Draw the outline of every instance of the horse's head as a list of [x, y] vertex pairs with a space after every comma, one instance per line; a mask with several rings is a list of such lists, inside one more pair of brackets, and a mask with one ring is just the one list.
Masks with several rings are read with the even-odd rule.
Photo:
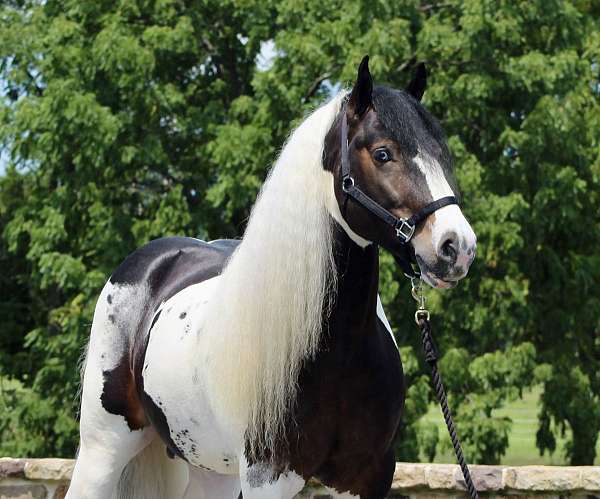
[[[379, 217], [355, 199], [349, 199], [343, 187], [344, 168], [341, 164], [344, 154], [347, 159], [346, 168], [352, 177], [349, 187], [357, 186], [368, 197], [397, 219], [406, 219], [418, 213], [427, 215], [409, 236], [410, 251], [414, 252], [424, 280], [434, 287], [443, 288], [451, 287], [466, 274], [475, 256], [476, 236], [457, 204], [448, 204], [427, 214], [421, 211], [438, 199], [458, 195], [452, 167], [452, 159], [439, 124], [420, 103], [426, 84], [426, 74], [423, 66], [419, 66], [415, 77], [405, 91], [382, 87], [374, 87], [368, 65], [368, 57], [364, 58], [359, 68], [357, 81], [340, 116], [329, 135], [327, 142], [333, 146], [334, 155], [327, 154], [325, 165], [333, 171], [336, 200], [343, 218], [342, 223], [353, 238], [359, 242], [374, 242], [397, 254], [406, 249], [399, 234], [385, 217]], [[347, 120], [348, 151], [345, 155], [344, 145], [337, 145], [343, 125], [344, 112]]]

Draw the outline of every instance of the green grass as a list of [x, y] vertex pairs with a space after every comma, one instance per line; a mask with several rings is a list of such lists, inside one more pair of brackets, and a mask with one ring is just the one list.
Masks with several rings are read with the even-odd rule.
[[[501, 460], [501, 464], [510, 465], [529, 465], [533, 464], [548, 465], [568, 465], [564, 452], [565, 438], [557, 439], [557, 448], [553, 455], [540, 456], [535, 443], [537, 427], [537, 417], [539, 410], [540, 387], [537, 387], [523, 394], [523, 398], [508, 404], [494, 414], [498, 416], [507, 416], [512, 419], [513, 423], [509, 439], [509, 448]], [[432, 405], [427, 413], [423, 419], [437, 424], [440, 437], [447, 433], [440, 409], [437, 405]], [[455, 463], [455, 458], [451, 449], [437, 454], [434, 462], [441, 463]], [[595, 464], [600, 464], [600, 439], [597, 448]], [[460, 439], [460, 426], [458, 432]]]

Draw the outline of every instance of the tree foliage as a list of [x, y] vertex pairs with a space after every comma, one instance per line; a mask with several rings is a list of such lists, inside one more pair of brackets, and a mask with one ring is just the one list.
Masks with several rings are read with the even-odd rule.
[[[96, 296], [108, 275], [129, 251], [152, 238], [173, 234], [210, 238], [238, 236], [267, 170], [293, 125], [337, 87], [351, 84], [359, 58], [368, 52], [376, 81], [404, 87], [416, 61], [426, 61], [431, 77], [424, 104], [443, 122], [455, 160], [465, 211], [478, 236], [478, 257], [468, 278], [453, 292], [428, 294], [443, 357], [442, 367], [470, 459], [481, 462], [497, 462], [507, 448], [510, 423], [493, 412], [534, 382], [544, 385], [537, 438], [539, 450], [553, 452], [557, 433], [569, 428], [568, 458], [575, 464], [591, 464], [600, 427], [599, 257], [598, 182], [600, 171], [600, 12], [595, 2], [556, 0], [513, 1], [471, 0], [442, 2], [338, 0], [268, 1], [95, 0], [11, 0], [0, 5], [0, 141], [7, 168], [0, 178], [0, 256], [3, 297], [0, 306], [0, 408], [0, 453], [71, 456], [77, 445], [78, 360], [85, 346]], [[407, 285], [387, 254], [382, 255], [381, 295], [398, 336], [410, 385], [398, 453], [400, 459], [432, 458], [445, 440], [421, 419], [432, 397], [418, 346]]]

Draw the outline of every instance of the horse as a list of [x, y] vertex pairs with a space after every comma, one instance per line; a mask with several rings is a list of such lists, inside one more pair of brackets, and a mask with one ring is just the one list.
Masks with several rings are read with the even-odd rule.
[[[173, 237], [154, 240], [130, 254], [107, 280], [96, 305], [83, 372], [80, 420], [80, 444], [67, 499], [145, 498], [290, 499], [300, 492], [308, 479], [315, 477], [340, 498], [383, 499], [390, 489], [395, 465], [393, 446], [403, 412], [405, 388], [402, 365], [394, 336], [378, 295], [379, 246], [397, 255], [410, 248], [425, 282], [436, 288], [451, 288], [466, 275], [475, 254], [476, 236], [454, 199], [457, 192], [450, 153], [441, 127], [420, 102], [426, 87], [426, 73], [421, 65], [405, 90], [373, 85], [367, 57], [363, 58], [352, 91], [342, 91], [312, 112], [290, 135], [258, 195], [242, 239], [205, 242], [193, 238]], [[404, 221], [434, 203], [408, 237], [377, 214]], [[451, 201], [436, 204], [441, 196]]]

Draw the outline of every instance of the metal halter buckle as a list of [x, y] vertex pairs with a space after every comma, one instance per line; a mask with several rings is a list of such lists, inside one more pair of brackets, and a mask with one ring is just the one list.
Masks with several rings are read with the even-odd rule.
[[425, 297], [421, 283], [420, 278], [411, 278], [411, 293], [413, 297], [417, 303], [417, 309], [414, 316], [416, 322], [419, 326], [421, 318], [427, 321], [431, 320], [430, 319], [430, 313], [426, 307]]
[[397, 237], [403, 239], [404, 239], [404, 243], [408, 243], [412, 237], [414, 233], [415, 229], [414, 225], [409, 224], [405, 218], [401, 218], [395, 228]]
[[343, 191], [347, 193], [348, 192], [354, 187], [354, 180], [352, 176], [348, 175], [342, 179], [342, 187]]

